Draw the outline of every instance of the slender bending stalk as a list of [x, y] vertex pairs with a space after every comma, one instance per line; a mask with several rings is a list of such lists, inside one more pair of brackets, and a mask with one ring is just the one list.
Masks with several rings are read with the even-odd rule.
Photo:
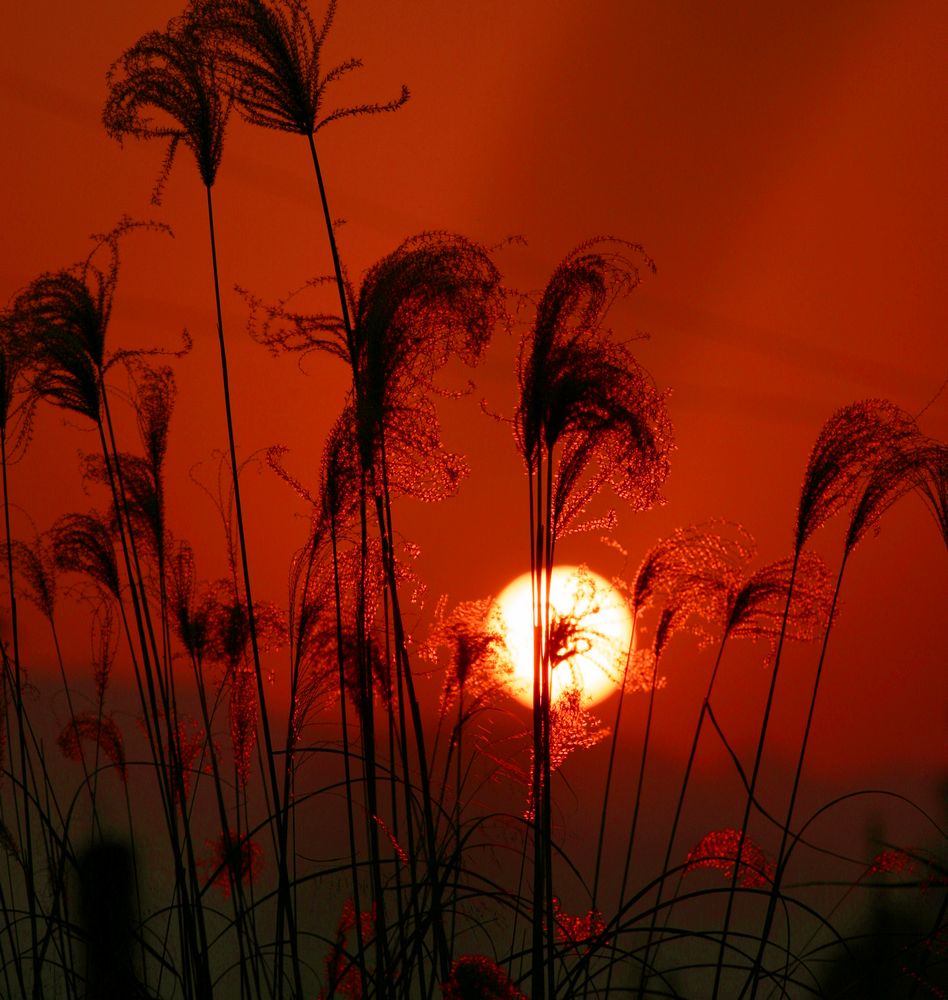
[[[710, 709], [710, 701], [727, 638], [726, 634], [720, 643], [705, 696], [701, 708], [686, 766], [659, 878], [657, 893], [648, 933], [643, 970], [651, 968], [650, 955], [658, 914], [661, 908], [664, 886], [674, 848], [674, 844], [699, 743], [705, 717]], [[644, 970], [639, 989], [639, 996], [643, 997], [647, 982], [647, 974]]]
[[637, 614], [633, 614], [633, 623], [623, 671], [617, 704], [603, 794], [603, 799], [597, 845], [591, 904], [593, 910], [597, 909], [600, 876], [607, 816], [614, 766], [627, 682], [634, 646]]
[[[514, 423], [515, 438], [531, 484], [536, 515], [531, 530], [534, 619], [534, 760], [533, 793], [535, 843], [532, 986], [535, 1000], [554, 990], [553, 957], [555, 937], [552, 903], [550, 708], [549, 592], [556, 540], [606, 483], [639, 511], [653, 504], [667, 472], [670, 432], [662, 398], [626, 349], [614, 343], [600, 325], [612, 300], [637, 286], [640, 274], [633, 255], [654, 270], [654, 265], [639, 245], [611, 239], [593, 239], [577, 247], [559, 264], [538, 302], [534, 327], [522, 340], [518, 369], [520, 398]], [[557, 470], [552, 469], [554, 451], [558, 456]]]
[[541, 694], [543, 722], [543, 740], [541, 761], [543, 770], [543, 848], [545, 856], [546, 870], [545, 922], [546, 930], [546, 969], [549, 1000], [556, 1000], [554, 959], [556, 936], [556, 927], [553, 903], [553, 865], [551, 767], [551, 738], [552, 666], [550, 639], [552, 623], [551, 590], [555, 542], [553, 499], [553, 443], [547, 442], [546, 520], [544, 566], [543, 634], [543, 661]]
[[[121, 464], [118, 457], [103, 379], [100, 372], [100, 388], [104, 418], [97, 420], [101, 448], [120, 528], [119, 535], [131, 594], [143, 664], [148, 687], [149, 703], [144, 714], [150, 709], [155, 723], [163, 716], [171, 733], [171, 714], [166, 690], [156, 669], [158, 663], [157, 648], [148, 610], [145, 589], [134, 541], [129, 513], [121, 477]], [[196, 978], [195, 988], [199, 997], [210, 997], [212, 993], [207, 938], [197, 881], [197, 867], [189, 828], [185, 826], [185, 854], [189, 863], [186, 880], [174, 808], [176, 778], [179, 794], [184, 802], [180, 771], [172, 760], [166, 761], [166, 751], [160, 737], [156, 734], [151, 746], [157, 757], [167, 825], [172, 844], [176, 869], [176, 885], [184, 900], [182, 919], [184, 927], [183, 939], [189, 948], [186, 966]], [[168, 753], [174, 754], [174, 739], [169, 739]], [[187, 888], [189, 880], [195, 895], [193, 903]], [[107, 428], [111, 442], [111, 455], [106, 436]]]
[[[6, 426], [4, 422], [0, 429], [0, 467], [2, 471], [3, 500], [6, 541], [8, 580], [11, 610], [11, 624], [13, 647], [13, 694], [17, 721], [20, 779], [23, 792], [23, 829], [26, 853], [25, 868], [30, 936], [30, 952], [33, 964], [32, 994], [35, 1000], [40, 1000], [42, 994], [38, 940], [38, 918], [37, 914], [31, 813], [32, 809], [28, 793], [27, 766], [22, 674], [19, 646], [18, 619], [14, 584], [7, 471], [7, 457]], [[18, 960], [17, 969], [21, 966]]]
[[428, 875], [432, 893], [431, 918], [435, 939], [435, 952], [441, 980], [447, 979], [450, 963], [450, 957], [443, 923], [442, 904], [442, 886], [438, 868], [437, 838], [432, 805], [431, 783], [420, 707], [415, 689], [398, 597], [388, 476], [383, 434], [381, 448], [381, 462], [383, 481], [382, 495], [376, 497], [376, 510], [382, 541], [383, 556], [392, 606], [396, 657], [401, 664], [402, 678], [405, 684], [415, 741], [421, 787], [423, 820], [428, 861]]
[[[848, 451], [849, 466], [842, 465], [836, 456], [828, 469], [836, 474], [841, 467], [849, 474], [844, 490], [838, 492], [835, 510], [843, 500], [852, 499], [854, 504], [829, 613], [823, 633], [823, 640], [787, 812], [767, 912], [753, 969], [742, 993], [753, 983], [753, 997], [758, 989], [758, 975], [774, 917], [780, 882], [788, 861], [787, 845], [830, 634], [847, 561], [856, 544], [891, 505], [910, 490], [921, 487], [923, 492], [930, 475], [939, 476], [936, 470], [941, 462], [943, 484], [945, 447], [921, 435], [913, 417], [890, 404], [872, 401], [867, 404], [856, 404], [832, 420], [822, 434], [814, 453], [819, 454], [820, 445], [831, 454], [842, 446]], [[818, 524], [815, 518], [812, 525], [801, 522], [798, 537]]]
[[752, 971], [741, 992], [741, 998], [746, 993], [747, 986], [751, 984], [751, 999], [756, 998], [759, 985], [759, 973], [775, 915], [781, 882], [787, 862], [787, 846], [809, 738], [828, 644], [847, 561], [851, 550], [847, 548], [843, 556], [834, 591], [829, 617], [825, 629], [803, 736], [800, 749], [785, 820], [782, 826], [781, 841], [777, 857], [768, 906]]
[[265, 752], [274, 815], [277, 819], [277, 859], [279, 870], [276, 940], [277, 965], [275, 979], [280, 995], [283, 989], [282, 966], [283, 928], [286, 921], [289, 938], [295, 986], [298, 995], [302, 995], [303, 989], [295, 919], [289, 887], [287, 859], [287, 816], [280, 804], [280, 791], [266, 701], [260, 658], [240, 490], [222, 313], [211, 185], [205, 184], [212, 261], [218, 336], [230, 459], [233, 479], [235, 509], [242, 575], [247, 607], [248, 622]]
[[[544, 671], [542, 592], [543, 551], [542, 466], [542, 452], [537, 459], [534, 535], [534, 550], [532, 554], [532, 594], [534, 649], [533, 680], [533, 766], [532, 770], [533, 848], [532, 947], [532, 984], [534, 1000], [544, 1000], [546, 985], [544, 974], [544, 938], [543, 931], [546, 891], [547, 866], [545, 862], [542, 781], [542, 762], [545, 742], [543, 721]], [[534, 480], [531, 474], [530, 485], [534, 489]]]
[[738, 878], [741, 867], [740, 861], [746, 840], [748, 824], [756, 790], [770, 715], [772, 709], [778, 674], [781, 654], [785, 638], [797, 569], [800, 556], [800, 548], [797, 546], [793, 558], [781, 628], [774, 657], [774, 664], [759, 736], [736, 853], [716, 966], [713, 990], [713, 1000], [718, 1000], [728, 933], [736, 895]]
[[[326, 191], [312, 132], [308, 132], [307, 136], [330, 248], [347, 346], [350, 358], [355, 358], [355, 348], [345, 284]], [[363, 741], [368, 739], [372, 752], [365, 754], [364, 765], [367, 769], [367, 790], [370, 800], [369, 815], [377, 815], [377, 805], [371, 805], [375, 800], [375, 772], [374, 731], [363, 733]], [[360, 504], [362, 531], [363, 568], [360, 578], [364, 582], [365, 547], [367, 543], [365, 481], [363, 469], [360, 492]], [[378, 859], [378, 836], [375, 822], [370, 819], [368, 833], [373, 873], [380, 878]], [[361, 663], [359, 673], [366, 682], [368, 691], [359, 693], [366, 701], [370, 723], [367, 727], [372, 730], [372, 703], [374, 696], [370, 661], [367, 676]], [[376, 897], [376, 915], [381, 927], [385, 927], [384, 902], [379, 883], [372, 894]], [[341, 697], [343, 704], [343, 734], [347, 764], [349, 752], [345, 718], [345, 695], [344, 678], [341, 673]], [[357, 654], [360, 658], [364, 645], [364, 631], [360, 626], [357, 637]], [[384, 976], [384, 962], [378, 962], [379, 974]], [[383, 952], [387, 942], [380, 942], [379, 953]], [[350, 808], [351, 792], [347, 792], [347, 804]], [[350, 851], [354, 852], [354, 841], [350, 839]], [[364, 961], [360, 967], [361, 974], [365, 976]], [[355, 872], [355, 854], [352, 853], [352, 865]], [[359, 927], [359, 948], [363, 947]], [[347, 776], [347, 790], [351, 787]], [[337, 610], [339, 606], [337, 593]]]
[[[654, 699], [658, 673], [658, 668], [661, 656], [660, 652], [654, 655], [653, 667], [649, 690], [649, 699], [646, 717], [646, 724], [643, 737], [642, 752], [638, 771], [636, 792], [619, 895], [619, 907], [625, 898], [640, 810], [654, 708]], [[607, 981], [607, 993], [611, 986], [612, 974], [617, 962], [613, 961], [610, 965]], [[642, 977], [646, 977], [648, 965], [646, 953], [646, 963], [643, 967]], [[615, 956], [616, 944], [613, 944], [613, 956]]]

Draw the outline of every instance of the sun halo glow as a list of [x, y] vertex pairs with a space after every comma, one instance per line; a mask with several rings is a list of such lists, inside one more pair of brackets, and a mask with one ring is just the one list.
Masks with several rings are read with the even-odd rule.
[[[627, 656], [632, 624], [626, 602], [608, 581], [584, 567], [564, 566], [554, 568], [551, 579], [550, 600], [552, 612], [552, 700], [556, 700], [563, 691], [571, 687], [580, 687], [585, 705], [591, 705], [608, 697], [620, 683]], [[531, 577], [528, 573], [513, 580], [497, 598], [506, 643], [511, 657], [513, 673], [509, 683], [510, 693], [524, 704], [533, 707], [533, 649]]]

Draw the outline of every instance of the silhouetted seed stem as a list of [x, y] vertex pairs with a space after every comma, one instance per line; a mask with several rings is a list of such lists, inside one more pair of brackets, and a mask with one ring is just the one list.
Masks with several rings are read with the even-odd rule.
[[[642, 745], [642, 750], [637, 778], [636, 791], [620, 888], [618, 900], [621, 908], [625, 897], [631, 866], [632, 858], [640, 811], [653, 717], [655, 693], [658, 676], [658, 668], [661, 657], [661, 653], [655, 653], [649, 688], [649, 698], [646, 717], [646, 722]], [[610, 965], [607, 981], [607, 992], [611, 986], [612, 976], [615, 963]], [[613, 948], [613, 958], [616, 953], [615, 942]], [[643, 969], [643, 977], [647, 974]]]
[[284, 920], [287, 925], [297, 996], [303, 995], [302, 977], [299, 960], [296, 925], [289, 888], [289, 877], [286, 853], [288, 818], [280, 803], [280, 793], [260, 658], [240, 490], [225, 340], [224, 336], [211, 185], [205, 185], [214, 285], [218, 337], [229, 451], [234, 490], [234, 500], [241, 568], [247, 608], [247, 614], [264, 745], [273, 811], [277, 824], [277, 861], [279, 870], [276, 949], [277, 965], [275, 979], [280, 996], [283, 989], [281, 965]]
[[[705, 696], [703, 700], [693, 737], [671, 828], [659, 878], [656, 898], [647, 936], [644, 965], [645, 969], [649, 969], [651, 948], [658, 915], [661, 907], [666, 876], [669, 870], [674, 849], [674, 844], [684, 806], [687, 791], [699, 744], [705, 716], [710, 710], [710, 701], [728, 636], [726, 632], [719, 646]], [[647, 976], [643, 973], [638, 996], [643, 997], [647, 982]], [[666, 925], [670, 916], [671, 908], [668, 909], [665, 919]]]
[[593, 910], [597, 910], [599, 884], [609, 801], [620, 725], [629, 670], [634, 649], [634, 641], [637, 618], [637, 614], [633, 614], [633, 622], [618, 698], [603, 793], [603, 799], [597, 845], [591, 904]]
[[349, 311], [344, 279], [334, 231], [334, 227], [331, 215], [326, 191], [312, 133], [307, 136], [318, 187], [333, 264], [342, 318], [351, 357], [354, 348], [353, 343], [352, 327]]
[[760, 982], [759, 975], [776, 911], [782, 879], [787, 863], [787, 846], [808, 743], [829, 639], [846, 566], [851, 549], [847, 547], [843, 554], [824, 633], [803, 736], [801, 743], [785, 820], [782, 826], [781, 840], [765, 918], [759, 940], [759, 946], [752, 971], [741, 992], [742, 998], [749, 984], [751, 984], [751, 1000], [755, 1000]]
[[749, 819], [754, 800], [768, 726], [776, 689], [781, 654], [786, 634], [796, 575], [801, 549], [796, 547], [794, 554], [787, 591], [787, 595], [780, 632], [774, 657], [774, 663], [755, 756], [733, 869], [730, 891], [728, 895], [724, 922], [715, 972], [712, 998], [718, 1000], [724, 961], [724, 956], [737, 887]]
[[[208, 943], [190, 824], [183, 824], [184, 848], [182, 852], [174, 804], [176, 799], [185, 802], [181, 769], [177, 766], [174, 718], [167, 688], [161, 675], [158, 649], [149, 609], [140, 558], [138, 554], [104, 380], [100, 370], [99, 381], [103, 419], [96, 420], [101, 446], [119, 526], [119, 533], [138, 631], [157, 739], [154, 744], [160, 767], [160, 783], [167, 827], [172, 841], [178, 888], [182, 896], [182, 906], [179, 916], [185, 927], [185, 940], [188, 946], [188, 971], [195, 977], [194, 990], [197, 998], [210, 998], [212, 991], [211, 975], [208, 963]], [[165, 720], [167, 735], [167, 749], [156, 729], [161, 718]], [[188, 864], [186, 873], [182, 853]]]
[[26, 748], [22, 672], [19, 647], [18, 619], [14, 583], [7, 470], [6, 427], [0, 428], [0, 437], [3, 497], [12, 637], [14, 674], [13, 692], [17, 722], [17, 729], [21, 784], [23, 789], [23, 830], [26, 843], [26, 859], [25, 868], [31, 947], [33, 959], [33, 996], [38, 1000], [41, 996], [41, 981], [39, 960], [37, 899], [35, 889], [32, 823], [31, 819], [32, 807], [27, 794], [27, 752]]
[[381, 496], [376, 496], [376, 509], [382, 541], [383, 559], [391, 601], [396, 656], [401, 662], [416, 746], [422, 797], [422, 807], [428, 863], [428, 875], [432, 891], [431, 920], [435, 938], [436, 960], [442, 982], [448, 976], [451, 958], [448, 949], [443, 922], [441, 878], [438, 869], [439, 865], [435, 824], [433, 814], [431, 784], [421, 712], [415, 688], [407, 647], [397, 588], [396, 568], [393, 545], [392, 521], [384, 440], [382, 433], [381, 456], [383, 487]]

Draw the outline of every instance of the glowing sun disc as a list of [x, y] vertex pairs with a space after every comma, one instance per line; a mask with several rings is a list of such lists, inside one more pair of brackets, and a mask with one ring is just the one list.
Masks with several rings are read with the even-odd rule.
[[[554, 701], [567, 687], [580, 687], [586, 705], [601, 701], [612, 693], [621, 681], [628, 651], [632, 624], [626, 602], [609, 582], [584, 567], [564, 566], [555, 568], [552, 574], [550, 600], [554, 622], [565, 619], [565, 644], [561, 647], [552, 672], [552, 697]], [[512, 581], [497, 598], [507, 646], [511, 656], [514, 673], [508, 685], [511, 694], [526, 705], [533, 706], [533, 647], [531, 577], [528, 572]]]

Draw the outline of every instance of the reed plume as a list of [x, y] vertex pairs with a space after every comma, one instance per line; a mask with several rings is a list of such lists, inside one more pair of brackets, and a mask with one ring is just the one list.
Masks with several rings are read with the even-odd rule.
[[527, 1000], [508, 978], [505, 972], [495, 961], [484, 955], [473, 954], [459, 956], [452, 963], [449, 976], [440, 984], [443, 1000]]
[[922, 436], [913, 417], [892, 404], [870, 401], [865, 422], [875, 434], [871, 454], [864, 455], [861, 473], [848, 500], [852, 505], [849, 526], [844, 539], [843, 552], [829, 614], [826, 621], [822, 647], [814, 679], [808, 711], [781, 837], [774, 880], [751, 976], [754, 980], [751, 996], [756, 996], [758, 985], [757, 974], [761, 966], [775, 915], [779, 890], [796, 838], [790, 843], [793, 818], [820, 687], [830, 632], [847, 563], [854, 549], [871, 529], [878, 531], [881, 518], [900, 498], [913, 490], [925, 491], [933, 486], [940, 461], [944, 467], [945, 446]]
[[168, 140], [168, 147], [152, 200], [158, 201], [179, 147], [183, 143], [192, 153], [202, 181], [208, 189], [215, 183], [222, 157], [224, 140], [231, 103], [230, 91], [224, 84], [214, 49], [206, 46], [191, 20], [185, 17], [172, 19], [164, 31], [151, 31], [144, 35], [113, 64], [107, 75], [108, 96], [103, 113], [103, 123], [108, 134], [121, 143], [127, 138]]
[[491, 703], [493, 697], [504, 689], [512, 673], [512, 666], [504, 640], [503, 627], [495, 602], [487, 600], [462, 602], [446, 614], [440, 606], [420, 655], [437, 664], [439, 651], [444, 650], [448, 659], [440, 699], [440, 711], [443, 717], [454, 704], [458, 706], [457, 736], [462, 725], [477, 711]]
[[[294, 907], [290, 892], [287, 850], [289, 820], [280, 793], [254, 617], [254, 603], [246, 541], [222, 312], [212, 190], [220, 164], [233, 84], [220, 71], [218, 45], [209, 43], [196, 3], [190, 6], [184, 17], [170, 21], [165, 31], [148, 33], [119, 59], [108, 75], [109, 93], [103, 117], [108, 133], [120, 140], [126, 135], [169, 138], [169, 147], [158, 190], [168, 172], [178, 144], [183, 141], [193, 151], [205, 193], [215, 297], [218, 341], [243, 590], [247, 612], [259, 717], [265, 750], [265, 768], [277, 831], [278, 904], [276, 918], [278, 991], [282, 996], [282, 946], [285, 927], [290, 945], [294, 987], [297, 993], [303, 992]], [[154, 124], [149, 117], [150, 108], [161, 112], [164, 121]]]
[[199, 592], [193, 550], [188, 542], [180, 541], [173, 549], [168, 567], [168, 587], [172, 626], [178, 639], [185, 650], [198, 667], [204, 662], [212, 642], [212, 621], [216, 608], [216, 588], [204, 586]]
[[572, 526], [601, 488], [606, 484], [634, 510], [644, 510], [660, 499], [660, 488], [667, 475], [672, 436], [663, 398], [626, 346], [612, 341], [603, 325], [612, 301], [637, 287], [643, 270], [654, 271], [654, 263], [639, 245], [613, 239], [592, 239], [572, 250], [555, 270], [537, 304], [534, 325], [522, 341], [518, 366], [519, 400], [514, 423], [515, 439], [530, 479], [530, 534], [534, 616], [534, 759], [542, 765], [534, 769], [534, 856], [532, 986], [535, 1000], [554, 995], [553, 965], [552, 861], [550, 799], [551, 682], [549, 593], [557, 539]]
[[401, 107], [408, 99], [408, 89], [402, 86], [400, 96], [388, 102], [361, 104], [324, 111], [326, 90], [347, 73], [362, 66], [362, 60], [351, 58], [325, 71], [321, 67], [322, 48], [336, 13], [337, 2], [330, 0], [321, 23], [317, 24], [304, 0], [196, 0], [189, 9], [194, 25], [216, 43], [225, 66], [239, 112], [251, 124], [310, 137], [331, 122], [344, 118], [392, 111]]
[[69, 721], [58, 736], [57, 742], [64, 756], [77, 761], [82, 760], [80, 740], [88, 740], [96, 744], [101, 751], [110, 759], [123, 783], [127, 781], [127, 770], [123, 736], [119, 727], [111, 717], [100, 713], [80, 712]]
[[118, 565], [111, 528], [108, 521], [103, 515], [94, 512], [85, 514], [68, 514], [60, 518], [51, 529], [52, 548], [58, 569], [83, 573], [115, 599], [121, 599], [121, 587]]
[[731, 827], [706, 833], [687, 855], [684, 870], [686, 874], [702, 868], [717, 868], [722, 870], [727, 878], [735, 878], [740, 885], [747, 888], [760, 888], [772, 883], [776, 866], [754, 841]]
[[253, 883], [260, 875], [264, 865], [262, 848], [250, 836], [240, 836], [226, 831], [219, 836], [206, 842], [210, 852], [209, 858], [203, 859], [202, 866], [209, 872], [208, 880], [219, 889], [225, 898], [230, 897], [232, 884]]
[[907, 441], [917, 438], [918, 430], [914, 419], [887, 400], [871, 399], [854, 403], [836, 412], [825, 424], [812, 450], [804, 476], [795, 529], [795, 549], [798, 553], [812, 534], [844, 506], [854, 501], [861, 484], [882, 455], [889, 455]]
[[[806, 543], [814, 533], [843, 508], [856, 500], [874, 470], [919, 436], [915, 420], [892, 403], [884, 400], [870, 399], [851, 404], [833, 414], [823, 427], [811, 452], [804, 476], [794, 532], [794, 547], [783, 619], [788, 619], [799, 563]], [[785, 632], [782, 628], [776, 644], [771, 680], [764, 709], [741, 828], [742, 839], [746, 835], [774, 699]], [[724, 955], [734, 902], [736, 875], [732, 878], [732, 891], [728, 899], [713, 988], [714, 1000], [719, 996]], [[768, 928], [774, 911], [783, 861], [782, 848], [765, 924]], [[754, 968], [759, 968], [767, 936], [761, 935], [760, 946]], [[822, 654], [813, 693], [818, 689], [822, 665]], [[796, 783], [791, 795], [791, 813], [796, 792]], [[756, 995], [759, 979], [752, 988], [752, 995]], [[785, 826], [783, 836], [785, 845], [788, 831]], [[824, 650], [829, 631], [824, 632]], [[812, 708], [807, 724], [808, 733], [812, 714]], [[836, 596], [839, 590], [840, 577], [837, 581]], [[835, 594], [831, 606], [835, 607]]]
[[13, 564], [21, 580], [23, 596], [29, 599], [49, 622], [53, 623], [57, 594], [56, 560], [51, 545], [47, 539], [36, 537], [32, 544], [19, 540], [13, 540], [10, 551]]

